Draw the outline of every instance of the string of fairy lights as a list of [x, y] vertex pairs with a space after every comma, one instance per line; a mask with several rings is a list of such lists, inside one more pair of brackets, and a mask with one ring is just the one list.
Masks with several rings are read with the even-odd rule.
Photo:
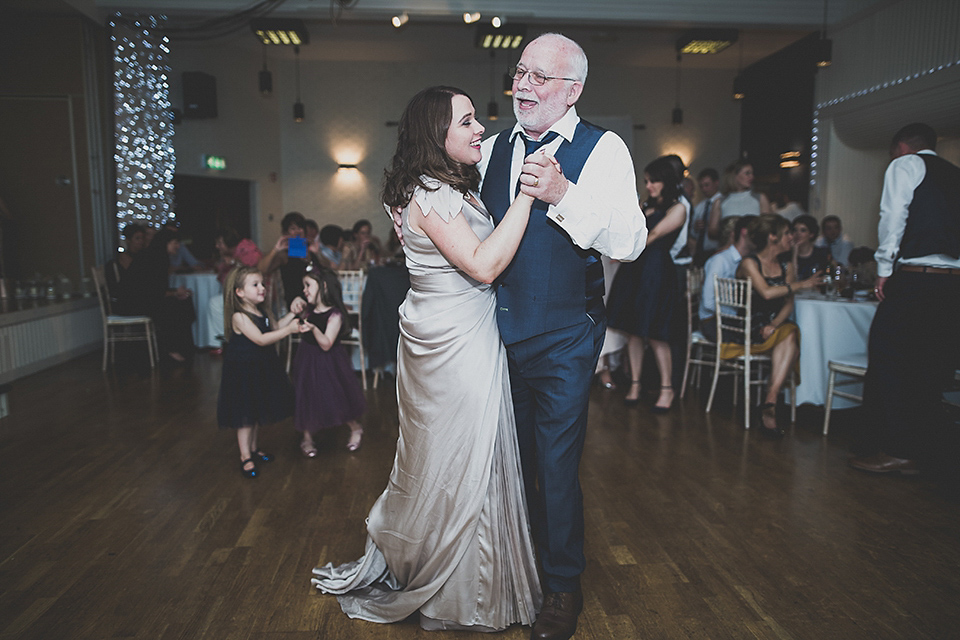
[[116, 171], [116, 223], [119, 231], [131, 222], [154, 227], [173, 217], [173, 182], [176, 160], [172, 139], [174, 131], [170, 117], [171, 104], [169, 94], [169, 38], [162, 33], [165, 16], [143, 15], [122, 15], [118, 13], [110, 22], [114, 56], [115, 161]]
[[820, 131], [820, 112], [824, 109], [854, 99], [898, 86], [915, 79], [921, 78], [950, 68], [960, 64], [960, 60], [950, 60], [941, 64], [917, 71], [896, 79], [880, 83], [816, 104], [813, 113], [811, 132], [811, 141], [810, 186], [815, 188], [818, 182]]

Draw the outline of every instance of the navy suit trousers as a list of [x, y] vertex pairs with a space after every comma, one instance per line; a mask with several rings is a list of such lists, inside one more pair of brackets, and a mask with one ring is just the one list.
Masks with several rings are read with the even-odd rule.
[[570, 592], [579, 589], [580, 575], [585, 569], [583, 503], [579, 477], [579, 468], [585, 437], [590, 386], [603, 342], [606, 326], [605, 318], [585, 315], [582, 323], [536, 336], [507, 346], [521, 460], [533, 535], [537, 546], [544, 588], [549, 592]]

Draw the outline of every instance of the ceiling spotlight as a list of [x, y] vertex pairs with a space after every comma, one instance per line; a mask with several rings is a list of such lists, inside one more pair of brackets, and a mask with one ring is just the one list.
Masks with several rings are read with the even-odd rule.
[[491, 25], [495, 28], [500, 28], [503, 24], [504, 23], [504, 19], [499, 16], [494, 16], [491, 20]]
[[481, 16], [480, 12], [467, 12], [463, 14], [463, 19], [466, 24], [470, 24], [476, 22], [480, 20]]
[[399, 15], [394, 16], [391, 21], [392, 25], [396, 28], [399, 28], [408, 22], [409, 18], [408, 12], [404, 12]]

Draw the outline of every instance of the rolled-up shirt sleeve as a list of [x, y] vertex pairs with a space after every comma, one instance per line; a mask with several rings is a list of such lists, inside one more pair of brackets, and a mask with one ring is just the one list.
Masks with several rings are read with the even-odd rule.
[[914, 192], [924, 178], [926, 171], [925, 162], [917, 155], [911, 154], [892, 160], [885, 173], [880, 206], [880, 220], [878, 228], [878, 247], [875, 253], [877, 264], [877, 275], [881, 277], [889, 277], [893, 272], [894, 263], [898, 255], [901, 241], [905, 230], [908, 214], [908, 207], [912, 200]]
[[634, 261], [645, 247], [647, 235], [645, 219], [639, 205], [634, 167], [629, 151], [619, 136], [612, 132], [606, 132], [601, 138], [586, 162], [576, 183], [571, 183], [560, 204], [550, 206], [546, 215], [565, 231], [576, 245], [584, 249], [594, 249], [612, 258], [623, 261]]

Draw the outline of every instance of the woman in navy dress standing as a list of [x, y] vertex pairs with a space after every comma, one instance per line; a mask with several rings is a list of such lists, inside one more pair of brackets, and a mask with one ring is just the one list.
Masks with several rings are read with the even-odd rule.
[[641, 390], [640, 377], [645, 349], [648, 343], [653, 351], [659, 369], [661, 384], [657, 401], [652, 409], [653, 413], [666, 413], [671, 406], [674, 396], [671, 380], [672, 372], [672, 360], [669, 342], [673, 313], [679, 293], [676, 271], [670, 255], [670, 250], [682, 228], [686, 218], [686, 209], [680, 201], [680, 178], [672, 162], [665, 157], [659, 157], [644, 169], [645, 186], [649, 197], [642, 205], [648, 230], [647, 246], [636, 261], [621, 264], [612, 284], [608, 304], [608, 325], [629, 334], [628, 353], [632, 380], [625, 401], [629, 405], [638, 404]]

